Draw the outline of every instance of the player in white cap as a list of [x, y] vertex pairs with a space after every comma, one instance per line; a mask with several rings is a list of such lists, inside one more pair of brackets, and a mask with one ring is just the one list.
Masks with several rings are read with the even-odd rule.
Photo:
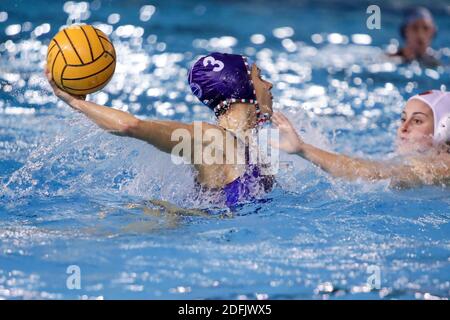
[[450, 92], [432, 90], [411, 97], [407, 102], [401, 116], [401, 123], [397, 132], [397, 152], [401, 161], [374, 161], [355, 158], [326, 151], [304, 142], [286, 117], [280, 113], [274, 113], [272, 120], [276, 127], [280, 128], [280, 141], [272, 144], [287, 152], [298, 155], [318, 166], [335, 177], [345, 178], [351, 180], [362, 179], [372, 181], [390, 179], [393, 185], [400, 186], [409, 186], [425, 184], [436, 185], [450, 185]]
[[404, 40], [404, 46], [391, 56], [401, 57], [402, 62], [409, 62], [416, 60], [429, 67], [435, 67], [441, 64], [440, 63], [434, 51], [431, 47], [432, 42], [437, 33], [437, 27], [430, 11], [423, 7], [415, 7], [405, 11], [405, 14], [400, 29], [401, 36]]

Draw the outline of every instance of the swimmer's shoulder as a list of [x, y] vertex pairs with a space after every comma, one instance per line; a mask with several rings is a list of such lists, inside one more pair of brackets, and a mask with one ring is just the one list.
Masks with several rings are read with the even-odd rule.
[[401, 48], [399, 49], [395, 52], [386, 52], [386, 55], [389, 57], [398, 57], [403, 58], [403, 49]]
[[432, 181], [435, 183], [450, 182], [450, 154], [447, 152], [442, 152], [437, 154], [435, 153], [430, 153], [422, 156], [418, 156], [410, 159], [409, 163], [412, 167], [415, 172], [420, 174], [424, 178], [429, 178], [426, 180]]
[[203, 133], [204, 133], [209, 130], [218, 130], [221, 132], [225, 133], [226, 131], [225, 129], [215, 124], [210, 123], [205, 121], [193, 121], [190, 125], [194, 128], [196, 128], [201, 129]]
[[402, 64], [407, 62], [407, 61], [402, 52], [402, 49], [397, 50], [399, 51], [393, 52], [385, 52], [385, 55], [390, 62], [392, 62], [396, 64]]
[[[421, 57], [417, 59], [418, 62], [425, 67], [429, 67], [432, 68], [442, 65], [442, 63], [434, 52], [430, 52]], [[396, 52], [392, 53], [386, 52], [386, 56], [391, 59], [396, 63], [398, 64], [409, 63], [415, 60], [408, 56], [405, 52], [403, 48], [399, 48]]]
[[441, 61], [437, 58], [435, 54], [427, 54], [425, 55], [419, 59], [419, 62], [426, 67], [433, 68], [437, 67], [442, 65]]

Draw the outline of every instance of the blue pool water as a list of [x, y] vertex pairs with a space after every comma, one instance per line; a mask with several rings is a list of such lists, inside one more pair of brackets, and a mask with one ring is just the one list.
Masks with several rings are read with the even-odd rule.
[[[434, 43], [445, 65], [434, 69], [396, 64], [383, 57], [383, 51], [396, 48], [401, 9], [418, 1], [387, 2], [381, 6], [382, 30], [368, 30], [365, 25], [367, 1], [153, 1], [107, 1], [75, 2], [2, 0], [0, 6], [0, 299], [112, 299], [116, 298], [167, 299], [217, 298], [222, 299], [427, 299], [450, 297], [450, 189], [433, 186], [400, 191], [388, 188], [388, 181], [373, 184], [335, 180], [301, 159], [283, 154], [277, 188], [258, 203], [241, 205], [232, 215], [222, 208], [212, 208], [209, 216], [181, 216], [153, 205], [149, 200], [163, 200], [184, 208], [205, 208], [205, 204], [191, 199], [192, 173], [189, 168], [172, 164], [169, 156], [142, 142], [106, 134], [60, 102], [51, 93], [42, 73], [48, 41], [69, 18], [93, 24], [110, 34], [119, 57], [115, 77], [103, 91], [90, 97], [93, 101], [129, 111], [143, 118], [214, 121], [213, 116], [194, 99], [187, 85], [187, 70], [196, 57], [211, 50], [248, 54], [255, 59], [274, 86], [275, 108], [288, 114], [307, 141], [327, 149], [356, 156], [382, 159], [393, 155], [395, 132], [402, 106], [409, 95], [428, 89], [450, 89], [449, 1], [429, 1], [440, 29]], [[81, 269], [81, 290], [71, 290], [66, 286], [68, 266], [75, 265]], [[371, 290], [367, 280], [379, 274], [380, 289]]]

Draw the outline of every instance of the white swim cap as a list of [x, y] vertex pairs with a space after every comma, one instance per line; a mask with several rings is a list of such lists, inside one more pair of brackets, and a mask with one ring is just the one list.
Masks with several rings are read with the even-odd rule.
[[434, 117], [434, 133], [433, 140], [435, 144], [440, 144], [445, 143], [450, 141], [450, 92], [446, 92], [437, 90], [431, 90], [416, 95], [411, 97], [408, 101], [415, 99], [422, 101], [432, 109]]

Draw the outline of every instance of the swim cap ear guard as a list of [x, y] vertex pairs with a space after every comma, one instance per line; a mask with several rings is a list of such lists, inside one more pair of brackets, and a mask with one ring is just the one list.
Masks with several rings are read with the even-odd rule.
[[254, 104], [256, 109], [256, 113], [258, 124], [261, 119], [260, 109], [256, 98], [256, 94], [251, 76], [251, 66], [253, 62], [244, 56], [232, 54], [214, 52], [197, 60], [189, 72], [188, 80], [192, 93], [204, 104], [213, 111], [217, 117], [225, 113], [232, 103], [245, 103]]
[[430, 90], [425, 92], [421, 93], [410, 98], [408, 101], [415, 99], [419, 100], [423, 102], [430, 107], [433, 112], [434, 120], [434, 130], [433, 141], [436, 146], [441, 144], [450, 142], [450, 92], [445, 92], [437, 90]]
[[442, 118], [437, 124], [437, 127], [434, 136], [434, 141], [437, 143], [444, 143], [449, 144], [450, 142], [450, 112], [446, 117]]

